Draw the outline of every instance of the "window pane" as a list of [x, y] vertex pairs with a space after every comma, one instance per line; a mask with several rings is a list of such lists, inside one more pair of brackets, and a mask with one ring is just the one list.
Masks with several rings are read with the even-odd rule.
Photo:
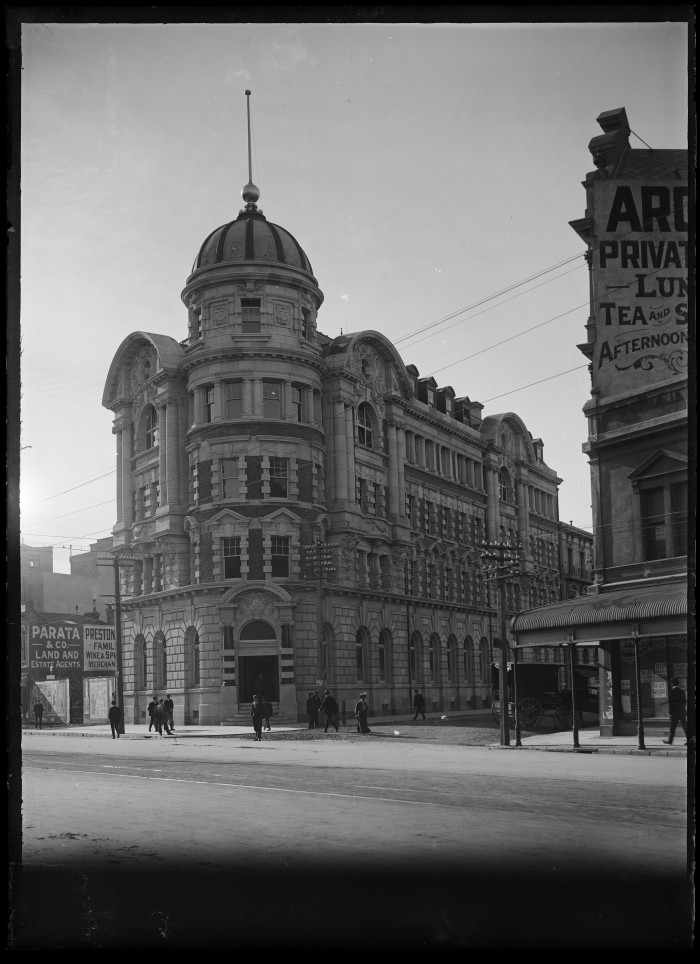
[[222, 550], [224, 566], [224, 578], [227, 579], [241, 578], [241, 542], [240, 537], [234, 537], [232, 538], [224, 538], [222, 541]]
[[242, 417], [243, 413], [243, 386], [240, 380], [235, 382], [230, 382], [226, 384], [226, 419], [233, 419]]
[[260, 299], [241, 299], [241, 330], [245, 333], [258, 333], [261, 329], [261, 315], [260, 308], [261, 304]]
[[279, 419], [281, 416], [281, 383], [277, 381], [263, 380], [263, 417], [268, 418], [275, 418]]
[[288, 473], [288, 460], [281, 458], [270, 458], [270, 475], [269, 484], [271, 497], [286, 498], [288, 493], [288, 487], [287, 483]]
[[271, 539], [271, 573], [273, 577], [285, 577], [289, 575], [289, 545], [290, 541], [288, 537], [281, 537], [273, 536]]

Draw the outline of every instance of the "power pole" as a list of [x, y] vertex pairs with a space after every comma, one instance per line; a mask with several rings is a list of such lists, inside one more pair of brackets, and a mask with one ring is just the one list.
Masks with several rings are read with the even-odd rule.
[[[484, 541], [481, 545], [481, 558], [486, 580], [495, 581], [497, 586], [499, 618], [499, 698], [500, 746], [510, 746], [508, 706], [509, 702], [508, 681], [508, 650], [506, 616], [506, 582], [520, 573], [520, 563], [521, 545], [517, 543]], [[515, 720], [517, 745], [520, 745], [520, 732], [517, 693], [513, 693], [515, 697]]]
[[125, 718], [122, 661], [121, 605], [121, 586], [120, 571], [122, 566], [133, 565], [135, 560], [133, 556], [111, 552], [105, 555], [100, 554], [98, 558], [111, 565], [114, 572], [114, 600], [115, 622], [115, 697], [121, 710], [121, 718], [118, 729], [119, 734], [124, 734]]

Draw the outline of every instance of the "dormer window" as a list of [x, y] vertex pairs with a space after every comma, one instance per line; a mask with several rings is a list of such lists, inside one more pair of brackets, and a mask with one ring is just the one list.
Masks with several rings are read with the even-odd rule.
[[261, 329], [261, 303], [260, 299], [244, 298], [241, 301], [241, 331], [244, 333], [260, 333]]
[[434, 408], [435, 406], [435, 392], [432, 388], [428, 387], [427, 390], [427, 403], [429, 407]]

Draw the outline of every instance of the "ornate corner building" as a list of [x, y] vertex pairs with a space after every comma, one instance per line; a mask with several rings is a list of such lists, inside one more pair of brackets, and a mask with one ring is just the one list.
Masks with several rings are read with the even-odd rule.
[[585, 603], [563, 603], [519, 615], [512, 624], [518, 646], [598, 646], [601, 736], [639, 732], [642, 744], [644, 727], [659, 730], [667, 726], [669, 714], [669, 680], [678, 677], [684, 690], [692, 693], [694, 682], [693, 650], [688, 647], [689, 564], [694, 528], [688, 505], [688, 330], [689, 308], [688, 267], [688, 150], [632, 148], [625, 108], [602, 112], [597, 119], [603, 131], [588, 144], [595, 168], [583, 180], [587, 202], [584, 217], [569, 223], [586, 244], [590, 276], [590, 306], [585, 342], [578, 346], [590, 363], [591, 397], [584, 407], [589, 436], [583, 447], [590, 461], [594, 535], [594, 584]]
[[[120, 557], [125, 714], [127, 722], [142, 722], [152, 693], [168, 691], [176, 702], [175, 722], [209, 724], [248, 720], [251, 695], [264, 691], [280, 720], [302, 719], [309, 691], [330, 687], [342, 704], [366, 689], [373, 715], [408, 712], [413, 687], [423, 690], [429, 710], [465, 709], [489, 703], [493, 632], [497, 634], [496, 601], [481, 573], [478, 547], [483, 539], [520, 541], [530, 579], [522, 592], [518, 580], [508, 587], [509, 613], [562, 598], [561, 546], [567, 544], [558, 517], [558, 476], [543, 460], [543, 445], [513, 412], [482, 417], [483, 406], [405, 365], [389, 339], [372, 330], [328, 338], [316, 324], [323, 296], [304, 250], [287, 230], [267, 220], [257, 205], [259, 191], [249, 183], [242, 192], [245, 205], [236, 219], [214, 230], [201, 246], [181, 297], [189, 315], [186, 339], [135, 331], [119, 346], [107, 378], [102, 404], [113, 412], [117, 447], [117, 514], [113, 543]], [[579, 542], [587, 535], [570, 527]]]

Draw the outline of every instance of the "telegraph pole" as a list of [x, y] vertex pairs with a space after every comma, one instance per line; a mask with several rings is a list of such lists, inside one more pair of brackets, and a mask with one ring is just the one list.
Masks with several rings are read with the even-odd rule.
[[[506, 618], [506, 582], [520, 572], [520, 561], [521, 545], [508, 542], [484, 541], [481, 545], [481, 558], [486, 580], [495, 581], [497, 585], [499, 617], [499, 660], [500, 746], [510, 746], [510, 738], [508, 712], [509, 694], [508, 690], [507, 667], [508, 648]], [[521, 745], [519, 741], [520, 731], [517, 695], [514, 691], [515, 703], [515, 720], [517, 745]]]
[[121, 603], [121, 591], [120, 570], [123, 565], [131, 565], [134, 561], [133, 557], [112, 552], [107, 555], [101, 555], [97, 558], [107, 561], [112, 565], [114, 573], [114, 600], [115, 622], [115, 659], [116, 663], [115, 674], [115, 690], [114, 695], [121, 710], [121, 718], [118, 729], [119, 734], [124, 734], [125, 718], [122, 661]]

